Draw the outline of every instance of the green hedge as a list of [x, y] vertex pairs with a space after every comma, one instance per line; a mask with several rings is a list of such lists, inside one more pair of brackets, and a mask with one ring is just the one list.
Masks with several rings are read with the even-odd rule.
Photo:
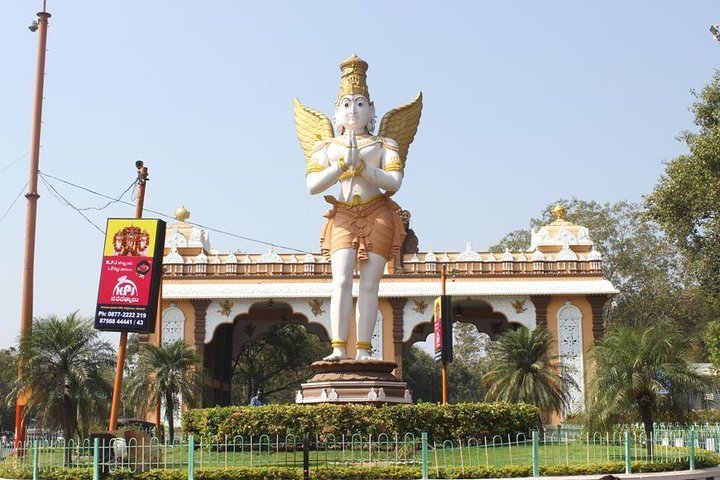
[[698, 410], [694, 411], [692, 416], [694, 421], [700, 423], [704, 423], [715, 424], [720, 423], [720, 410], [714, 409], [710, 410]]
[[[351, 466], [346, 467], [310, 469], [311, 480], [335, 480], [339, 478], [346, 480], [407, 480], [421, 478], [421, 468], [416, 466], [411, 467], [393, 466]], [[302, 480], [302, 471], [298, 469], [267, 467], [196, 468], [194, 475], [195, 480]], [[528, 477], [532, 476], [532, 466], [511, 466], [500, 468], [482, 466], [476, 467], [441, 469], [437, 472], [432, 466], [428, 476], [435, 478], [460, 479], [465, 478], [499, 478]], [[545, 466], [540, 469], [541, 476], [598, 475], [624, 473], [625, 465], [622, 461], [602, 464]], [[108, 480], [187, 480], [187, 469], [161, 469], [144, 472], [117, 471], [107, 476]], [[687, 462], [668, 462], [648, 463], [632, 462], [632, 473], [641, 473], [685, 470], [689, 468]], [[51, 480], [92, 480], [92, 473], [91, 469], [59, 469], [52, 472], [43, 472], [41, 478]], [[696, 459], [696, 468], [705, 468], [718, 464], [718, 456], [711, 458]], [[31, 472], [17, 472], [5, 471], [0, 473], [8, 478], [32, 478]]]
[[352, 404], [334, 405], [330, 404], [314, 405], [271, 405], [260, 407], [250, 407], [240, 406], [190, 410], [183, 415], [183, 432], [199, 437], [231, 439], [236, 436], [250, 437], [265, 434], [284, 438], [287, 434], [301, 437], [304, 432], [321, 436], [359, 433], [377, 435], [383, 433], [404, 435], [410, 433], [419, 437], [421, 432], [427, 432], [430, 439], [453, 439], [526, 433], [538, 426], [540, 417], [536, 407], [523, 404], [483, 403], [470, 403], [447, 405], [421, 403], [412, 405], [387, 405], [380, 407]]

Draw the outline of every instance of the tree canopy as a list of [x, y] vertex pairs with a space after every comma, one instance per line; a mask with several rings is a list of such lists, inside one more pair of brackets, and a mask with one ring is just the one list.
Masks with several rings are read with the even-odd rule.
[[316, 335], [308, 333], [304, 326], [295, 324], [282, 324], [274, 326], [254, 340], [243, 345], [234, 361], [234, 369], [232, 383], [232, 403], [247, 405], [251, 397], [260, 388], [271, 402], [294, 402], [295, 393], [302, 382], [306, 380], [314, 373], [310, 364], [328, 354], [328, 345], [322, 343]]
[[169, 438], [172, 443], [174, 435], [174, 417], [180, 406], [181, 396], [183, 402], [188, 406], [196, 406], [202, 391], [203, 381], [200, 366], [200, 358], [191, 347], [187, 346], [182, 339], [159, 346], [148, 344], [141, 344], [139, 348], [139, 356], [136, 368], [132, 372], [126, 383], [125, 394], [126, 402], [139, 412], [144, 413], [153, 408], [161, 401], [165, 407]]
[[491, 355], [493, 359], [489, 371], [483, 376], [483, 384], [488, 388], [486, 400], [515, 403], [525, 403], [537, 406], [544, 413], [559, 412], [569, 404], [563, 385], [563, 377], [557, 373], [559, 369], [557, 358], [551, 355], [551, 335], [541, 327], [533, 330], [521, 326], [515, 330], [508, 331], [501, 335], [497, 341], [493, 342]]
[[690, 152], [667, 162], [665, 171], [653, 191], [646, 199], [649, 215], [658, 222], [683, 253], [688, 261], [689, 271], [718, 309], [720, 301], [720, 72], [716, 72], [711, 82], [699, 92], [692, 91], [695, 99], [691, 109], [694, 115], [694, 123], [698, 128], [696, 132], [684, 131], [679, 138], [687, 147]]
[[[6, 396], [11, 390], [18, 377], [18, 367], [17, 362], [18, 352], [16, 348], [12, 347], [5, 349], [0, 349], [0, 396]], [[0, 433], [6, 431], [12, 431], [15, 421], [15, 399], [11, 397], [10, 402], [4, 402], [0, 403]]]
[[[483, 400], [487, 389], [482, 384], [482, 377], [487, 372], [489, 361], [486, 349], [488, 345], [488, 339], [480, 334], [475, 326], [469, 323], [455, 322], [453, 326], [454, 361], [447, 366], [448, 378], [448, 395], [451, 403], [470, 402], [479, 402]], [[403, 359], [403, 381], [406, 381], [415, 401], [434, 402], [440, 402], [442, 398], [441, 368], [431, 355], [419, 347], [413, 345]]]
[[703, 392], [709, 381], [700, 375], [689, 361], [692, 339], [673, 328], [666, 322], [660, 321], [654, 324], [640, 327], [618, 326], [594, 346], [595, 375], [592, 381], [588, 416], [590, 425], [598, 429], [608, 428], [619, 421], [642, 421], [648, 439], [660, 412], [665, 412], [665, 419], [686, 420], [691, 408], [692, 395]]
[[67, 440], [75, 436], [86, 437], [89, 432], [89, 424], [97, 418], [107, 418], [108, 402], [112, 389], [112, 378], [115, 354], [109, 343], [101, 340], [90, 319], [83, 318], [76, 312], [62, 318], [55, 315], [33, 320], [32, 331], [20, 342], [19, 359], [22, 365], [22, 376], [14, 385], [10, 398], [13, 402], [20, 392], [29, 391], [26, 414], [36, 419], [43, 428], [61, 429]]
[[[539, 217], [531, 220], [531, 227], [536, 229], [548, 224], [553, 220], [552, 207], [561, 202], [567, 209], [566, 220], [587, 227], [596, 250], [602, 254], [604, 274], [620, 292], [607, 305], [605, 311], [605, 324], [609, 328], [616, 324], [633, 325], [648, 325], [660, 320], [676, 321], [676, 327], [689, 332], [703, 329], [710, 316], [704, 297], [686, 273], [686, 263], [681, 251], [663, 232], [660, 225], [649, 217], [643, 205], [624, 201], [603, 204], [573, 198], [569, 200], [560, 199], [544, 208]], [[506, 248], [523, 249], [530, 245], [530, 230], [518, 230], [507, 235], [496, 245], [492, 247], [495, 251]]]

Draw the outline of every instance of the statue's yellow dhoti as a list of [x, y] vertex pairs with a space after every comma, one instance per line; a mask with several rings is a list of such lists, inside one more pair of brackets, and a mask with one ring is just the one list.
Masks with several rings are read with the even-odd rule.
[[338, 201], [333, 196], [325, 196], [326, 201], [333, 205], [333, 209], [324, 214], [327, 219], [321, 233], [321, 252], [329, 258], [337, 250], [347, 248], [357, 249], [357, 260], [363, 261], [368, 259], [368, 252], [373, 252], [389, 260], [399, 253], [406, 234], [402, 221], [398, 213], [399, 206], [386, 195], [381, 195], [367, 202], [356, 205]]

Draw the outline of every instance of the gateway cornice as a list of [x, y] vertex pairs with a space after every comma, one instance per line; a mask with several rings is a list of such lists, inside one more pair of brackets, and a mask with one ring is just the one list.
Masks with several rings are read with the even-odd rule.
[[[186, 283], [176, 283], [168, 279], [163, 284], [163, 298], [168, 300], [201, 298], [210, 299], [237, 298], [326, 298], [331, 296], [331, 282], [297, 282], [253, 283], [241, 282], [207, 283], [190, 282]], [[483, 296], [568, 295], [613, 295], [619, 293], [609, 281], [600, 279], [582, 280], [546, 279], [542, 281], [532, 280], [488, 281], [465, 281], [456, 279], [447, 283], [447, 291], [448, 295]], [[387, 279], [380, 284], [379, 296], [384, 298], [403, 297], [436, 297], [440, 290], [439, 282], [410, 282]], [[353, 288], [353, 296], [357, 296], [357, 283]]]

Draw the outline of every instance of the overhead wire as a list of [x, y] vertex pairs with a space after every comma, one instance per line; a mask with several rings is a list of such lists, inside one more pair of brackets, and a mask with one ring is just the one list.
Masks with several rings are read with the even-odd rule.
[[[201, 224], [185, 220], [184, 223], [216, 233], [247, 241], [285, 250], [304, 254], [311, 253], [306, 250], [300, 249], [258, 239], [242, 235]], [[119, 198], [112, 197], [105, 194], [46, 173], [40, 172], [40, 176], [47, 185], [48, 183], [46, 177], [87, 192], [97, 196], [111, 200], [111, 203], [118, 203], [130, 206], [136, 206], [132, 203], [121, 199], [127, 191], [127, 189]], [[167, 219], [175, 220], [175, 217], [166, 214], [162, 212], [145, 207], [144, 210]], [[68, 205], [77, 210], [82, 215], [78, 209], [65, 200]], [[131, 186], [131, 187], [138, 183], [136, 179]]]
[[76, 207], [67, 199], [51, 184], [40, 174], [40, 178], [45, 185], [50, 189], [52, 195], [64, 202], [65, 204], [73, 209], [80, 215], [89, 223], [103, 235], [105, 235], [105, 231], [99, 227], [81, 211]]
[[0, 168], [0, 173], [1, 173], [8, 169], [15, 164], [21, 160], [29, 154], [29, 152], [26, 152], [13, 161], [11, 162], [1, 169]]
[[137, 183], [137, 180], [133, 180], [129, 186], [116, 198], [112, 199], [105, 204], [101, 207], [91, 207], [79, 208], [78, 210], [84, 211], [91, 210], [96, 210], [98, 211], [103, 210], [112, 204], [120, 201], [124, 197], [126, 193], [134, 188]]
[[22, 194], [26, 187], [27, 187], [28, 183], [26, 182], [20, 190], [17, 195], [8, 208], [3, 214], [0, 218], [0, 223], [1, 223], [13, 207]]

